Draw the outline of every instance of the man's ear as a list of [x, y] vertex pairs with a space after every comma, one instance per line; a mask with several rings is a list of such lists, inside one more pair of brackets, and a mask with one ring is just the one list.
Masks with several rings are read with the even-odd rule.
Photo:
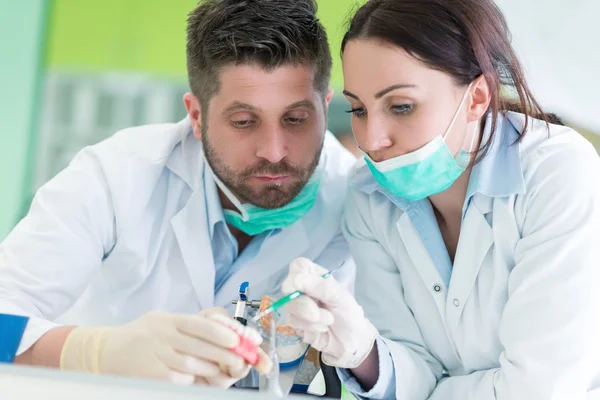
[[326, 106], [328, 107], [332, 98], [334, 94], [334, 90], [330, 88], [329, 88], [326, 95]]
[[202, 140], [202, 116], [201, 107], [200, 103], [198, 99], [194, 94], [188, 92], [183, 95], [183, 101], [187, 111], [192, 127], [194, 135], [197, 140]]

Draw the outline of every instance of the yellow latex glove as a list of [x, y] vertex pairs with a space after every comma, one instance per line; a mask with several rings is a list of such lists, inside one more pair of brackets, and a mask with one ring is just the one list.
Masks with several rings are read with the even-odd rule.
[[[118, 327], [77, 327], [69, 334], [62, 348], [60, 364], [61, 369], [112, 375], [117, 375], [166, 380], [179, 384], [188, 385], [197, 383], [226, 388], [247, 375], [251, 367], [240, 357], [228, 350], [238, 345], [239, 341], [238, 334], [214, 319], [214, 315], [229, 314], [223, 309], [209, 309], [195, 315], [174, 314], [159, 312], [151, 312], [128, 324]], [[270, 372], [271, 364], [267, 355], [261, 352], [259, 364], [254, 367], [261, 373]]]

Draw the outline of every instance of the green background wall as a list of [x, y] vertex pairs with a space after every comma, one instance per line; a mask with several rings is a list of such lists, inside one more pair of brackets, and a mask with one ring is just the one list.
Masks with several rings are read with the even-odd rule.
[[47, 12], [47, 0], [0, 0], [0, 185], [0, 241], [4, 238], [14, 224], [22, 203], [24, 190], [31, 176], [31, 156], [33, 148], [33, 134], [36, 128], [36, 115], [39, 111], [39, 93]]
[[[101, 71], [108, 69], [114, 69], [130, 71], [144, 71], [163, 77], [181, 79], [185, 78], [185, 25], [188, 12], [197, 4], [197, 0], [54, 0], [48, 58], [49, 65], [53, 68]], [[339, 46], [343, 32], [343, 25], [350, 11], [360, 1], [356, 0], [320, 0], [319, 5], [319, 17], [327, 29], [330, 39], [335, 65], [333, 76], [333, 83], [336, 88], [341, 88], [342, 78], [339, 56]]]

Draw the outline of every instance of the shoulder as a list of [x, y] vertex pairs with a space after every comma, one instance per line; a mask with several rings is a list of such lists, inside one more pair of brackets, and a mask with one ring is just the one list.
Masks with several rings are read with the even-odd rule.
[[[157, 185], [164, 177], [165, 171], [169, 171], [169, 164], [183, 141], [189, 134], [189, 125], [185, 120], [176, 124], [164, 124], [150, 125], [128, 128], [119, 131], [107, 139], [97, 144], [83, 149], [71, 163], [67, 169], [73, 175], [74, 171], [86, 171], [84, 176], [91, 175], [96, 176], [99, 181], [104, 182], [105, 190], [112, 202], [117, 216], [121, 217], [121, 223], [125, 220], [134, 220], [133, 214], [140, 212], [148, 201], [156, 192]], [[176, 197], [188, 186], [180, 185], [161, 186], [162, 191]]]
[[[577, 186], [586, 186], [586, 181], [593, 182], [598, 182], [598, 172], [600, 168], [600, 158], [592, 144], [576, 131], [566, 126], [551, 124], [547, 126], [544, 121], [531, 118], [527, 132], [518, 145], [526, 191], [531, 193], [538, 186], [544, 184], [566, 184], [570, 187]], [[522, 129], [524, 125], [524, 118], [522, 114], [510, 113], [506, 116], [516, 129]], [[556, 190], [561, 190], [557, 185]]]
[[110, 157], [113, 162], [118, 160], [125, 161], [131, 160], [140, 162], [153, 163], [164, 161], [170, 156], [173, 150], [187, 135], [191, 129], [188, 120], [183, 120], [178, 123], [145, 125], [123, 129], [117, 132], [112, 136], [90, 148], [91, 151], [101, 157]]
[[[523, 234], [550, 226], [557, 230], [587, 224], [599, 224], [600, 198], [600, 158], [591, 143], [573, 129], [563, 126], [550, 124], [549, 129], [543, 121], [532, 120], [529, 130], [519, 143], [519, 148], [525, 191], [516, 198], [515, 213]], [[508, 116], [513, 124], [518, 124], [524, 119], [519, 115]], [[524, 126], [520, 124], [516, 128]]]

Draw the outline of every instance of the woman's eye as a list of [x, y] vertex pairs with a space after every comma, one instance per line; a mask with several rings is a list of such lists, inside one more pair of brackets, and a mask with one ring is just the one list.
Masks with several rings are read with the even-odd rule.
[[348, 110], [345, 112], [353, 114], [355, 117], [359, 118], [363, 117], [366, 113], [365, 109], [363, 108], [355, 108]]
[[407, 114], [411, 112], [413, 108], [413, 104], [402, 104], [400, 105], [395, 105], [391, 106], [391, 111], [395, 114], [403, 114], [401, 115]]

